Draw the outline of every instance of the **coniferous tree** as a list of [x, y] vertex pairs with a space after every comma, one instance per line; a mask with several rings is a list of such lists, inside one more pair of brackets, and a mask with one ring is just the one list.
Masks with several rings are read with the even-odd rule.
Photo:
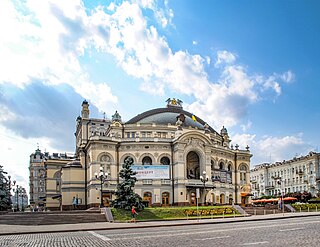
[[0, 165], [0, 211], [8, 210], [10, 207], [10, 196], [9, 185], [8, 180], [5, 175], [7, 173], [3, 170], [3, 166]]
[[142, 203], [142, 199], [138, 194], [134, 193], [133, 189], [137, 180], [134, 176], [137, 173], [132, 171], [131, 167], [133, 164], [133, 160], [131, 157], [127, 157], [129, 158], [126, 158], [123, 165], [122, 164], [122, 169], [119, 173], [120, 178], [122, 179], [117, 186], [117, 190], [115, 193], [117, 198], [113, 201], [112, 205], [116, 208], [120, 208], [128, 210], [130, 210], [132, 206], [134, 206], [138, 209], [140, 210], [144, 208], [144, 206]]

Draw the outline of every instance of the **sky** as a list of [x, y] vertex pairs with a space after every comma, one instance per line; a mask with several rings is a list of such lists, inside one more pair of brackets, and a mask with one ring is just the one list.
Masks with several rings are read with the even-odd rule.
[[243, 150], [248, 144], [252, 153], [251, 166], [266, 162], [280, 161], [320, 150], [319, 133], [320, 107], [320, 32], [319, 1], [277, 0], [241, 0], [237, 1], [225, 0], [177, 1], [164, 0], [100, 1], [86, 0], [0, 0], [0, 138], [1, 151], [0, 162], [8, 173], [21, 185], [28, 189], [29, 157], [38, 146], [43, 151], [64, 153], [75, 152], [75, 133], [76, 119], [81, 113], [81, 103], [85, 99], [89, 102], [91, 117], [102, 118], [105, 111], [107, 119], [117, 110], [125, 121], [144, 111], [165, 106], [168, 98], [182, 99], [184, 109], [207, 121], [217, 131], [226, 126], [233, 145], [238, 144]]

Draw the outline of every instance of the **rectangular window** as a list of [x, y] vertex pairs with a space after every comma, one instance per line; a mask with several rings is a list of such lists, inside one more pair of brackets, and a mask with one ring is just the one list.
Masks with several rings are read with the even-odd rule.
[[132, 132], [131, 135], [132, 138], [135, 138], [135, 132]]
[[130, 132], [127, 132], [127, 138], [130, 138]]

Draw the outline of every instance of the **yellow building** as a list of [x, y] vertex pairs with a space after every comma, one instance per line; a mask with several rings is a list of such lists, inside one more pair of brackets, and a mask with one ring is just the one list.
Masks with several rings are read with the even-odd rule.
[[[149, 205], [161, 206], [176, 205], [194, 205], [198, 194], [200, 203], [215, 204], [248, 203], [248, 196], [250, 192], [250, 163], [251, 154], [248, 147], [244, 150], [240, 150], [238, 145], [230, 146], [230, 139], [226, 128], [222, 128], [219, 133], [200, 118], [184, 110], [180, 100], [168, 99], [166, 107], [149, 110], [134, 117], [127, 122], [123, 122], [118, 112], [113, 115], [111, 120], [90, 118], [89, 105], [87, 101], [83, 101], [81, 116], [77, 117], [76, 134], [76, 160], [66, 163], [54, 172], [48, 170], [55, 165], [47, 160], [47, 191], [53, 187], [58, 188], [53, 179], [50, 183], [50, 178], [58, 177], [60, 170], [61, 182], [62, 208], [67, 209], [73, 208], [74, 198], [78, 198], [78, 208], [87, 208], [100, 205], [102, 193], [103, 204], [107, 206], [110, 200], [114, 199], [114, 193], [119, 182], [119, 172], [126, 157], [131, 156], [134, 161], [134, 170], [138, 172], [135, 190]], [[108, 176], [103, 185], [101, 194], [100, 181], [94, 175], [100, 171], [100, 166]]]

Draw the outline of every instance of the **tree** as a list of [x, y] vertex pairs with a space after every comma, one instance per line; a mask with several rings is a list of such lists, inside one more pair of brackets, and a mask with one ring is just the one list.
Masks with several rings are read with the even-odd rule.
[[2, 211], [6, 210], [10, 208], [10, 197], [9, 184], [8, 180], [5, 176], [6, 172], [3, 170], [3, 166], [0, 165], [0, 211]]
[[130, 168], [133, 164], [133, 160], [131, 157], [127, 157], [125, 160], [121, 170], [119, 173], [120, 178], [122, 178], [122, 180], [117, 186], [117, 190], [115, 193], [117, 198], [112, 202], [112, 206], [116, 208], [120, 208], [124, 209], [129, 210], [134, 206], [139, 210], [143, 209], [145, 207], [142, 203], [142, 199], [138, 194], [134, 193], [133, 189], [137, 180], [137, 179], [133, 176], [137, 174]]

